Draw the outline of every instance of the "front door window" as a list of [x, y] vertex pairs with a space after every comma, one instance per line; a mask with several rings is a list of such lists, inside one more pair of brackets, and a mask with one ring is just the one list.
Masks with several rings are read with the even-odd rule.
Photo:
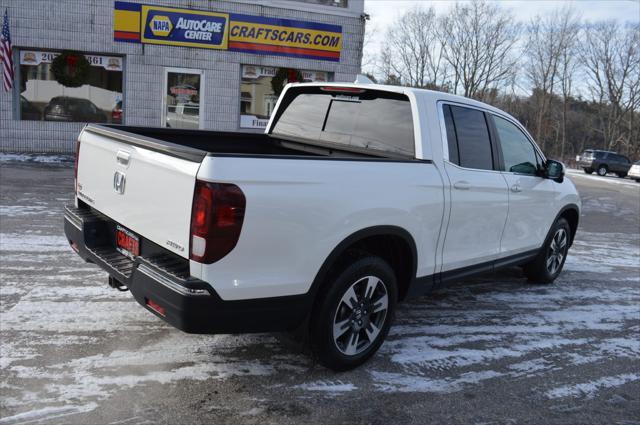
[[499, 138], [504, 160], [505, 171], [522, 174], [537, 175], [539, 167], [537, 155], [535, 149], [532, 144], [519, 128], [505, 119], [494, 115], [493, 118]]

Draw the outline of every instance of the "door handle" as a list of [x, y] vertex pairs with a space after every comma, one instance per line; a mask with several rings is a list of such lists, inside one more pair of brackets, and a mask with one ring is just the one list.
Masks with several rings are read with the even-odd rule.
[[465, 181], [459, 181], [454, 183], [454, 188], [460, 190], [468, 190], [471, 188], [471, 184], [469, 182]]
[[116, 155], [116, 159], [118, 164], [128, 167], [130, 158], [130, 153], [127, 152], [122, 150], [119, 150]]
[[511, 191], [514, 192], [521, 192], [522, 190], [521, 186], [517, 183], [511, 186]]

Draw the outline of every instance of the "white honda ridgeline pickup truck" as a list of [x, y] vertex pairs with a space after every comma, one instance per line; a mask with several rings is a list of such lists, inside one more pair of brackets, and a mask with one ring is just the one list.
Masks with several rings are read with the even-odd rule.
[[129, 289], [140, 304], [175, 327], [189, 333], [225, 333], [304, 330], [319, 362], [334, 370], [346, 370], [360, 365], [376, 352], [387, 335], [398, 302], [468, 276], [519, 264], [530, 281], [550, 284], [560, 273], [579, 224], [580, 200], [572, 181], [564, 178], [564, 165], [546, 158], [523, 127], [513, 117], [493, 107], [465, 98], [433, 91], [366, 84], [317, 83], [286, 85], [264, 134], [89, 125], [79, 135], [76, 158], [76, 202], [65, 211], [65, 233], [73, 249], [83, 258], [108, 271], [110, 285], [123, 290]]

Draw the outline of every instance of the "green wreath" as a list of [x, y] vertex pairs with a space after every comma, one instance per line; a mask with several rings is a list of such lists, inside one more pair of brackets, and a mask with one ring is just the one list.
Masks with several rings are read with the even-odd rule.
[[90, 68], [90, 64], [84, 55], [68, 51], [64, 51], [53, 60], [51, 64], [51, 70], [56, 81], [66, 87], [79, 87], [87, 83], [89, 76]]
[[273, 91], [276, 96], [280, 95], [285, 85], [290, 82], [304, 82], [303, 77], [301, 72], [297, 70], [293, 69], [285, 68], [279, 68], [275, 75], [271, 80], [271, 86]]

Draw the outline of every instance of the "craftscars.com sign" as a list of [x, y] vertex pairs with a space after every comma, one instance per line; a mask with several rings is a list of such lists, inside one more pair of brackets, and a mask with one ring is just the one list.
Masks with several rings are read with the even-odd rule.
[[335, 61], [339, 61], [342, 44], [342, 26], [312, 22], [256, 16], [154, 6], [117, 0], [114, 4], [114, 41], [217, 49], [266, 55], [273, 55]]
[[260, 17], [245, 15], [232, 14], [229, 28], [229, 50], [263, 54], [273, 54], [284, 56], [326, 60], [339, 61], [342, 44], [341, 26], [334, 25], [284, 19]]

